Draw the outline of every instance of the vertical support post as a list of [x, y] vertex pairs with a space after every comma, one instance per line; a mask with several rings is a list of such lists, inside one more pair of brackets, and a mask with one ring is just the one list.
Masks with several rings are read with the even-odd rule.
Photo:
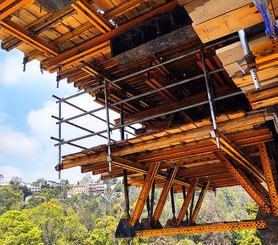
[[171, 171], [168, 178], [165, 181], [160, 197], [155, 210], [152, 221], [153, 221], [153, 226], [156, 226], [162, 213], [166, 200], [169, 192], [171, 188], [175, 177], [178, 169], [178, 167], [174, 167], [176, 168], [171, 169]]
[[179, 226], [184, 218], [185, 215], [189, 205], [190, 201], [192, 198], [195, 191], [195, 189], [199, 180], [199, 178], [198, 178], [192, 182], [190, 186], [185, 199], [184, 200], [183, 204], [181, 208], [178, 216], [175, 223], [176, 226]]
[[261, 143], [258, 145], [263, 169], [265, 175], [271, 204], [273, 213], [276, 216], [278, 216], [278, 197], [274, 179], [270, 161], [267, 153], [267, 149], [265, 143]]
[[155, 180], [154, 180], [152, 185], [151, 196], [150, 211], [149, 221], [152, 222], [152, 219], [154, 207], [155, 190]]
[[128, 183], [127, 175], [127, 171], [125, 168], [123, 171], [124, 174], [123, 179], [124, 187], [125, 203], [125, 209], [126, 215], [129, 220], [130, 217], [129, 211], [130, 209], [129, 198]]
[[[238, 33], [244, 53], [245, 56], [249, 56], [253, 54], [252, 53], [249, 47], [248, 41], [246, 37], [245, 31], [243, 30], [239, 30]], [[251, 77], [252, 77], [255, 88], [257, 90], [261, 89], [261, 87], [257, 74], [256, 69], [253, 67], [251, 67], [250, 71]], [[249, 65], [249, 63], [246, 64]]]
[[139, 196], [134, 210], [131, 218], [129, 222], [130, 226], [135, 227], [135, 226], [141, 215], [148, 196], [154, 180], [157, 172], [159, 168], [160, 162], [158, 162], [151, 165], [150, 166], [148, 171], [142, 188]]
[[194, 224], [196, 221], [201, 207], [205, 196], [209, 187], [209, 183], [208, 181], [204, 187], [203, 187], [201, 192], [200, 194], [197, 202], [193, 213], [191, 217], [191, 224]]
[[[186, 190], [185, 186], [182, 186], [183, 200], [185, 200], [186, 196]], [[188, 210], [186, 210], [186, 220], [188, 220]]]
[[271, 213], [271, 209], [269, 208], [267, 199], [258, 192], [257, 191], [250, 180], [244, 175], [237, 170], [229, 161], [220, 151], [216, 151], [218, 152], [214, 152], [214, 153], [217, 157], [224, 165], [230, 173], [241, 185], [246, 191], [253, 199], [259, 206], [265, 214], [269, 214]]
[[194, 190], [191, 201], [190, 208], [189, 216], [188, 223], [191, 224], [192, 224], [192, 218], [194, 207], [195, 192], [195, 190]]
[[201, 60], [203, 67], [205, 82], [208, 98], [210, 110], [213, 126], [214, 132], [213, 130], [214, 134], [213, 137], [215, 137], [218, 148], [220, 148], [220, 143], [219, 138], [217, 134], [217, 128], [216, 115], [214, 106], [214, 102], [213, 99], [209, 82], [209, 77], [204, 55], [203, 51], [202, 49], [200, 53], [201, 55]]
[[112, 166], [111, 151], [110, 141], [111, 139], [110, 122], [109, 111], [108, 91], [108, 83], [105, 79], [104, 84], [105, 102], [106, 115], [107, 133], [107, 158], [109, 165], [109, 173], [112, 170]]
[[175, 212], [176, 213], [175, 209], [175, 205], [174, 192], [173, 186], [171, 186], [170, 195], [171, 193], [171, 206], [172, 210], [173, 220], [177, 219], [176, 218]]
[[[62, 127], [61, 123], [62, 117], [62, 102], [63, 101], [59, 100], [58, 105], [58, 115], [59, 119], [58, 124], [58, 138], [60, 143], [62, 142]], [[60, 145], [59, 143], [58, 150], [58, 164], [61, 165], [62, 161], [62, 151], [61, 146], [62, 148], [61, 143]], [[59, 180], [61, 177], [61, 170], [59, 170]]]
[[[123, 104], [121, 104], [121, 108], [120, 119], [120, 125], [123, 126], [124, 124], [124, 117], [123, 108]], [[124, 140], [125, 136], [124, 135], [125, 132], [124, 127], [121, 127], [120, 130], [121, 140]]]

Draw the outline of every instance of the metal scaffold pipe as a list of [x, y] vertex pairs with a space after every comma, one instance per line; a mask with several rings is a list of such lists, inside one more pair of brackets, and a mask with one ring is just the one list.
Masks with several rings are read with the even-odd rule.
[[[238, 33], [241, 43], [244, 53], [245, 56], [248, 56], [253, 53], [252, 52], [249, 47], [248, 41], [244, 30], [239, 30]], [[261, 84], [260, 86], [259, 78], [258, 78], [256, 69], [253, 66], [250, 70], [251, 77], [252, 77], [255, 88], [257, 90], [261, 89]]]

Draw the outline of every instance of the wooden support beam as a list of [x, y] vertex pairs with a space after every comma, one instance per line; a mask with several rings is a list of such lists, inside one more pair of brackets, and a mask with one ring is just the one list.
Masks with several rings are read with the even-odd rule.
[[178, 169], [178, 167], [174, 167], [176, 168], [171, 169], [171, 173], [170, 173], [168, 178], [166, 180], [163, 187], [160, 197], [153, 215], [152, 221], [154, 226], [156, 225], [159, 220], [160, 217], [162, 213], [166, 200], [173, 183]]
[[3, 30], [9, 34], [16, 37], [17, 38], [28, 44], [34, 48], [46, 53], [51, 56], [55, 56], [59, 54], [59, 50], [55, 47], [54, 46], [49, 44], [41, 38], [31, 33], [21, 26], [11, 20], [6, 19], [4, 20], [0, 20], [0, 25]]
[[83, 0], [78, 0], [72, 4], [72, 7], [77, 10], [80, 15], [81, 15], [90, 22], [98, 29], [103, 33], [106, 33], [112, 30], [113, 28], [112, 24], [106, 20], [103, 16], [94, 9], [87, 1]]
[[141, 215], [148, 196], [152, 186], [152, 184], [154, 180], [160, 164], [159, 162], [151, 165], [148, 170], [144, 184], [142, 188], [132, 215], [131, 219], [129, 220], [129, 224], [134, 228], [139, 219]]
[[[127, 147], [119, 147], [113, 150], [113, 156], [122, 156], [140, 152], [148, 151], [152, 148], [157, 147], [157, 149], [165, 148], [169, 147], [170, 144], [175, 142], [180, 144], [186, 140], [193, 139], [201, 139], [210, 138], [210, 132], [212, 129], [211, 125], [203, 127], [174, 134], [152, 139], [147, 141], [140, 142], [135, 144], [131, 144]], [[251, 115], [226, 121], [218, 124], [219, 131], [225, 131], [229, 134], [229, 131], [240, 130], [248, 126], [259, 125], [264, 123], [266, 119], [264, 113], [260, 113]], [[70, 168], [76, 166], [81, 166], [90, 164], [101, 161], [105, 161], [106, 157], [106, 152], [101, 152], [74, 159], [65, 159], [60, 167], [63, 169]], [[215, 149], [214, 147], [210, 147], [210, 150]], [[158, 151], [158, 156], [160, 154]], [[171, 150], [168, 152], [171, 153]], [[205, 151], [202, 152], [207, 152], [207, 150]]]
[[199, 179], [198, 178], [192, 182], [190, 186], [188, 191], [181, 208], [177, 218], [175, 222], [176, 227], [177, 226], [181, 226], [180, 225], [183, 220], [188, 208], [190, 202], [193, 197], [194, 192], [195, 194], [195, 189], [198, 183]]
[[267, 150], [265, 143], [261, 143], [258, 145], [260, 154], [261, 160], [262, 165], [266, 179], [266, 182], [268, 187], [269, 195], [271, 203], [272, 210], [274, 215], [277, 216], [278, 216], [278, 199], [277, 190], [275, 184], [273, 173], [270, 161], [268, 157]]
[[136, 234], [137, 237], [146, 237], [159, 236], [172, 235], [193, 234], [200, 233], [215, 232], [219, 232], [235, 230], [241, 230], [262, 229], [266, 229], [267, 227], [267, 222], [263, 220], [257, 220], [253, 221], [248, 221], [234, 222], [226, 223], [218, 224], [220, 223], [214, 224], [207, 224], [192, 226], [183, 227], [167, 228], [160, 229], [144, 230], [137, 231]]
[[148, 0], [132, 0], [128, 1], [125, 1], [111, 9], [106, 12], [105, 12], [104, 16], [107, 18], [111, 18], [116, 17], [125, 13], [128, 11], [137, 7], [143, 3], [146, 2], [148, 2]]
[[0, 20], [2, 20], [18, 10], [28, 4], [32, 3], [35, 0], [7, 0], [5, 1], [1, 1], [0, 4]]
[[[121, 167], [130, 171], [134, 171], [142, 174], [146, 174], [148, 170], [148, 166], [138, 163], [127, 160], [116, 156], [112, 156], [112, 160], [113, 164]], [[156, 177], [161, 179], [165, 179], [169, 178], [169, 174], [163, 171], [159, 170], [158, 169]], [[189, 186], [189, 183], [185, 182], [185, 181], [180, 179], [180, 178], [175, 177], [173, 181], [176, 184], [187, 186]]]
[[203, 203], [203, 201], [208, 190], [210, 183], [211, 182], [207, 182], [204, 187], [203, 187], [201, 192], [198, 198], [198, 200], [194, 209], [190, 222], [191, 224], [195, 224], [196, 221], [200, 210]]
[[265, 197], [260, 195], [254, 187], [252, 183], [247, 177], [240, 173], [239, 172], [232, 164], [220, 151], [219, 151], [214, 152], [214, 153], [224, 165], [231, 174], [231, 175], [235, 177], [241, 185], [246, 191], [253, 199], [259, 206], [264, 213], [266, 214], [270, 214], [271, 212], [271, 210], [268, 205]]
[[158, 14], [164, 13], [169, 11], [175, 7], [178, 6], [178, 2], [176, 0], [168, 3], [148, 13], [129, 22], [121, 26], [95, 38], [75, 47], [52, 59], [42, 62], [42, 67], [48, 70], [50, 66], [51, 67], [55, 66], [61, 63], [62, 62], [66, 62], [66, 60], [79, 54], [80, 55], [82, 56], [87, 50], [93, 48], [93, 47], [109, 40], [113, 37], [123, 33], [132, 28], [139, 25], [149, 19]]

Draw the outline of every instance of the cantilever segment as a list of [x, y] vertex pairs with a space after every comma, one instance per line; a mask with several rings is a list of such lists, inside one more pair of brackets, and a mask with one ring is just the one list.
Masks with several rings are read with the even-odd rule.
[[[255, 166], [250, 160], [246, 158], [242, 152], [231, 144], [228, 139], [227, 137], [220, 133], [219, 135], [220, 135], [219, 139], [221, 143], [221, 150], [222, 150], [239, 163], [243, 166], [253, 175], [261, 182], [265, 182], [265, 178], [262, 172], [258, 169]], [[217, 142], [213, 139], [211, 140], [215, 143]]]
[[275, 184], [273, 173], [271, 166], [271, 164], [268, 157], [267, 150], [265, 143], [261, 143], [258, 145], [259, 149], [260, 155], [263, 168], [266, 179], [266, 182], [268, 187], [269, 195], [271, 203], [273, 214], [276, 216], [278, 216], [278, 199], [277, 190]]
[[250, 180], [242, 173], [237, 170], [232, 164], [220, 151], [213, 152], [224, 165], [230, 173], [241, 185], [259, 206], [264, 213], [266, 214], [270, 214], [271, 210], [269, 206], [268, 207], [268, 203], [267, 199], [258, 192]]

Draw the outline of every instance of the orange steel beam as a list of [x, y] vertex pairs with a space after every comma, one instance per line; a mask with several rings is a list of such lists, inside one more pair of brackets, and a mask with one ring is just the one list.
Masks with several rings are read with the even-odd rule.
[[92, 7], [89, 3], [84, 0], [79, 0], [72, 4], [72, 7], [78, 11], [82, 16], [90, 22], [98, 29], [103, 33], [105, 33], [112, 30], [113, 28], [113, 27], [102, 15], [92, 8]]
[[148, 196], [150, 191], [157, 172], [159, 168], [160, 163], [159, 162], [151, 165], [148, 170], [144, 184], [142, 188], [138, 199], [131, 218], [129, 221], [130, 226], [135, 227], [135, 226], [141, 215]]
[[175, 222], [175, 225], [178, 226], [179, 226], [184, 218], [185, 215], [189, 205], [190, 201], [192, 198], [195, 191], [195, 189], [199, 180], [199, 178], [198, 178], [194, 180], [190, 186], [181, 208], [178, 216]]
[[3, 29], [6, 32], [14, 36], [33, 47], [50, 55], [50, 56], [54, 56], [58, 55], [59, 51], [54, 46], [49, 44], [41, 38], [31, 33], [21, 26], [14, 22], [6, 19], [7, 20], [0, 21], [0, 25]]
[[54, 58], [42, 62], [42, 65], [44, 69], [48, 69], [48, 67], [59, 64], [59, 63], [77, 55], [77, 54], [81, 55], [89, 49], [93, 47], [111, 39], [111, 38], [123, 33], [132, 28], [139, 25], [145, 21], [153, 17], [158, 14], [167, 12], [174, 8], [174, 7], [178, 6], [178, 2], [175, 0], [160, 7], [146, 14], [116, 28], [104, 34], [90, 40], [69, 50], [58, 56]]
[[[244, 156], [242, 152], [234, 147], [229, 143], [227, 138], [223, 135], [221, 133], [219, 138], [221, 145], [221, 149], [227, 153], [230, 156], [242, 165], [260, 181], [263, 182], [265, 182], [265, 178], [261, 171], [257, 169], [253, 163]], [[215, 138], [211, 140], [216, 144]]]
[[0, 20], [2, 20], [10, 15], [24, 6], [34, 1], [34, 0], [7, 0], [3, 1], [0, 1]]
[[266, 229], [267, 227], [267, 222], [263, 220], [254, 220], [250, 221], [247, 221], [235, 222], [220, 224], [219, 223], [215, 224], [205, 224], [193, 226], [184, 227], [166, 228], [162, 229], [144, 230], [136, 231], [136, 236], [139, 237], [164, 236], [167, 235], [192, 234], [199, 233], [215, 232], [218, 232], [236, 230], [241, 230], [262, 229]]
[[267, 202], [266, 198], [258, 193], [254, 187], [251, 181], [245, 176], [236, 169], [230, 162], [220, 151], [219, 151], [214, 152], [214, 153], [224, 165], [230, 173], [241, 185], [246, 191], [253, 199], [259, 206], [265, 214], [270, 214], [271, 212], [271, 210], [267, 203]]
[[200, 194], [194, 210], [191, 218], [190, 223], [193, 224], [196, 222], [200, 209], [204, 199], [209, 187], [210, 183], [208, 181], [207, 183], [203, 188]]
[[271, 203], [273, 214], [276, 216], [278, 216], [278, 197], [274, 179], [273, 174], [271, 167], [271, 164], [268, 157], [267, 150], [265, 143], [260, 143], [258, 146], [260, 154], [261, 160], [262, 165], [266, 179], [266, 182], [268, 187], [269, 195]]
[[176, 167], [172, 169], [172, 172], [167, 179], [164, 184], [160, 197], [155, 210], [153, 216], [152, 220], [154, 225], [158, 222], [164, 207], [168, 194], [171, 188], [178, 169], [180, 167]]

